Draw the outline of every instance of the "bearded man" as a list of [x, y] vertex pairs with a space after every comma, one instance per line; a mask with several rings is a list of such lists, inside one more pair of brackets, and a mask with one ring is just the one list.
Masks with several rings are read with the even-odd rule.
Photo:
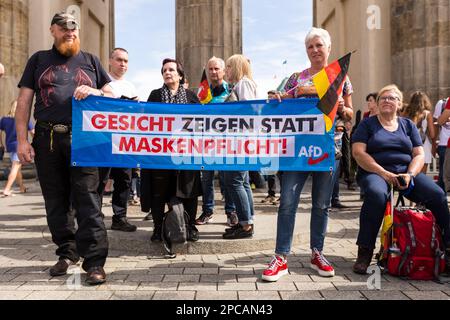
[[[98, 168], [89, 168], [71, 167], [71, 135], [72, 113], [72, 95], [79, 101], [90, 95], [113, 97], [112, 90], [109, 85], [110, 79], [100, 63], [98, 58], [80, 50], [79, 25], [74, 16], [66, 13], [57, 13], [52, 20], [50, 30], [55, 42], [51, 50], [37, 52], [29, 60], [19, 85], [20, 90], [16, 114], [16, 124], [18, 143], [18, 155], [21, 163], [35, 162], [45, 203], [48, 225], [54, 242], [57, 246], [56, 254], [60, 259], [50, 270], [50, 275], [55, 277], [65, 275], [70, 265], [76, 264], [83, 257], [82, 267], [87, 273], [86, 282], [93, 286], [107, 281], [104, 267], [108, 253], [107, 232], [101, 216], [100, 200], [98, 192], [99, 179]], [[27, 140], [28, 127], [34, 94], [36, 98], [34, 116], [36, 120], [35, 134], [32, 145]], [[75, 227], [73, 211], [75, 210], [78, 228]]]

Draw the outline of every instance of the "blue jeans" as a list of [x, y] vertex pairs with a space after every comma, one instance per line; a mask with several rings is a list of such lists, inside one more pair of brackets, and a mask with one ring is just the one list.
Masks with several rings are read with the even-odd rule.
[[445, 193], [446, 192], [445, 187], [443, 180], [444, 163], [446, 150], [446, 146], [438, 146], [437, 151], [437, 152], [439, 156], [439, 173], [438, 184], [442, 189]]
[[[202, 195], [203, 201], [203, 213], [208, 214], [213, 214], [214, 206], [215, 206], [214, 199], [214, 171], [201, 171], [201, 177], [203, 196]], [[221, 186], [221, 190], [223, 190], [225, 201], [225, 209], [226, 215], [236, 211], [235, 206], [227, 189], [223, 186], [224, 182], [224, 172], [219, 171], [219, 179]]]
[[244, 226], [249, 224], [253, 224], [254, 211], [253, 204], [253, 197], [252, 192], [249, 181], [249, 175], [248, 171], [228, 171], [224, 172], [224, 176], [225, 186], [230, 195], [233, 202], [236, 207], [236, 212], [239, 219], [239, 223]]
[[[376, 174], [365, 174], [357, 177], [358, 183], [365, 194], [364, 201], [360, 215], [360, 228], [357, 243], [358, 246], [362, 246], [368, 248], [375, 248], [377, 236], [382, 223], [387, 202], [390, 196], [390, 189], [386, 181], [380, 176]], [[406, 198], [414, 202], [423, 204], [427, 209], [431, 210], [436, 219], [436, 221], [443, 233], [443, 240], [447, 247], [450, 247], [450, 216], [446, 196], [442, 189], [428, 177], [423, 174], [419, 174], [414, 180], [415, 187]]]
[[285, 255], [290, 254], [296, 218], [296, 214], [302, 190], [309, 176], [312, 175], [312, 204], [310, 228], [310, 243], [311, 249], [323, 250], [325, 236], [327, 227], [332, 187], [332, 175], [328, 172], [283, 172], [281, 177], [282, 181], [280, 206], [278, 211], [276, 248], [275, 253], [281, 255]]
[[340, 191], [339, 183], [340, 171], [340, 165], [341, 161], [340, 160], [336, 160], [335, 163], [335, 168], [333, 172], [332, 182], [333, 188], [332, 192], [331, 203], [335, 203], [340, 201], [339, 195]]

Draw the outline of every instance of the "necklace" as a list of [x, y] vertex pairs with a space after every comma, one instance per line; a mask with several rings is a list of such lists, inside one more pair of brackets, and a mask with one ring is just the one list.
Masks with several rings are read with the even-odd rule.
[[387, 129], [393, 129], [394, 131], [397, 129], [398, 125], [397, 118], [395, 118], [391, 120], [387, 120], [383, 119], [379, 114], [377, 117], [380, 123], [383, 127], [389, 131], [391, 131]]

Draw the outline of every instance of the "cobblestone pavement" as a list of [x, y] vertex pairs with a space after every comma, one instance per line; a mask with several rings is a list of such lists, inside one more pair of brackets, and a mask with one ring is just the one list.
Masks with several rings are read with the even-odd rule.
[[[49, 276], [48, 270], [55, 262], [55, 246], [50, 241], [47, 233], [44, 204], [38, 184], [34, 182], [27, 182], [30, 186], [28, 193], [0, 199], [0, 299], [37, 300], [91, 300], [137, 299], [142, 300], [262, 300], [381, 300], [385, 299], [412, 300], [450, 300], [450, 282], [439, 283], [433, 282], [407, 281], [383, 275], [379, 279], [379, 290], [369, 288], [368, 283], [369, 276], [356, 275], [350, 269], [356, 258], [355, 240], [358, 230], [358, 217], [361, 204], [358, 192], [342, 191], [342, 201], [349, 209], [339, 211], [333, 210], [330, 214], [329, 232], [326, 240], [325, 255], [335, 266], [336, 276], [332, 278], [322, 278], [309, 268], [309, 242], [303, 241], [293, 249], [293, 255], [289, 257], [289, 274], [276, 283], [261, 282], [260, 274], [270, 260], [273, 250], [235, 254], [206, 255], [182, 255], [172, 260], [150, 258], [145, 255], [111, 250], [105, 269], [108, 274], [108, 280], [103, 286], [91, 287], [84, 284], [84, 274], [78, 266], [71, 267], [67, 276], [55, 278]], [[132, 222], [142, 221], [142, 216], [137, 207], [131, 207], [129, 216]], [[298, 210], [307, 212], [307, 197]], [[255, 198], [262, 199], [265, 194], [255, 193]], [[273, 206], [273, 215], [277, 211]]]

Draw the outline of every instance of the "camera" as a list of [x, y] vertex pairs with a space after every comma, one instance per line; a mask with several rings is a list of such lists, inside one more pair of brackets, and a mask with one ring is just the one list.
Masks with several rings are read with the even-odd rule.
[[406, 187], [407, 185], [406, 181], [402, 176], [398, 176], [397, 179], [398, 182], [401, 187]]

